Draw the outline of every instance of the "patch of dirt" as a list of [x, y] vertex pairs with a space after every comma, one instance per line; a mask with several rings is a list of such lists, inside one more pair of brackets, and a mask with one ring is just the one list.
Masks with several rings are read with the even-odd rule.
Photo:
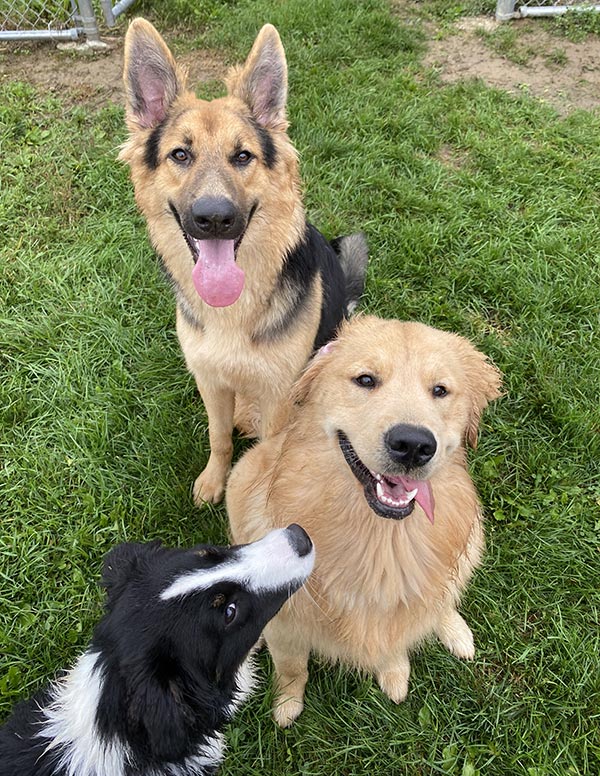
[[488, 85], [514, 93], [526, 92], [550, 104], [564, 115], [576, 108], [593, 109], [600, 105], [600, 40], [592, 36], [578, 44], [552, 35], [542, 28], [537, 20], [521, 20], [502, 23], [514, 25], [520, 50], [530, 52], [526, 64], [518, 64], [493, 51], [477, 33], [480, 29], [492, 34], [500, 25], [488, 16], [459, 20], [450, 34], [438, 39], [430, 39], [424, 63], [438, 71], [441, 81], [450, 83], [473, 78], [480, 78]]
[[[109, 102], [124, 105], [124, 90], [122, 80], [123, 56], [123, 37], [102, 37], [108, 48], [100, 51], [94, 50], [77, 51], [60, 49], [53, 43], [0, 43], [0, 81], [19, 80], [32, 84], [71, 103], [85, 103], [86, 107], [101, 106]], [[177, 55], [178, 62], [186, 66], [189, 72], [189, 84], [193, 88], [199, 83], [224, 78], [227, 67], [214, 53], [201, 50]]]
[[[459, 19], [449, 32], [445, 30], [440, 34], [429, 20], [425, 25], [429, 41], [424, 64], [436, 70], [442, 82], [454, 82], [478, 77], [488, 85], [514, 93], [526, 92], [549, 103], [564, 114], [576, 108], [592, 109], [600, 106], [600, 40], [592, 36], [579, 44], [552, 36], [535, 19], [506, 22], [515, 32], [519, 50], [526, 53], [527, 64], [518, 64], [494, 50], [482, 37], [480, 31], [493, 36], [500, 24], [489, 16]], [[72, 103], [85, 103], [88, 107], [104, 105], [107, 101], [123, 105], [122, 67], [123, 59], [123, 37], [102, 38], [109, 46], [105, 52], [74, 52], [59, 50], [54, 43], [0, 43], [0, 80], [23, 80], [55, 94]], [[192, 86], [223, 77], [227, 68], [217, 55], [201, 50], [178, 55], [176, 59], [188, 67]], [[395, 11], [405, 24], [419, 23], [419, 6], [411, 0], [394, 0]], [[501, 50], [501, 43], [494, 47]]]

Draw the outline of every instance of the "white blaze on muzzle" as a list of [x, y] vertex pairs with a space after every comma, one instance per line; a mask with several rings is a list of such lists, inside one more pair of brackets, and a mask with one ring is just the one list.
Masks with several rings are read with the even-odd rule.
[[266, 535], [263, 539], [241, 547], [236, 551], [236, 556], [224, 561], [213, 568], [201, 569], [183, 574], [173, 581], [159, 596], [163, 601], [205, 590], [219, 583], [235, 583], [254, 593], [267, 592], [285, 589], [290, 586], [300, 586], [306, 580], [313, 568], [315, 556], [314, 546], [306, 555], [300, 556], [293, 545], [291, 536], [287, 529], [278, 529]]

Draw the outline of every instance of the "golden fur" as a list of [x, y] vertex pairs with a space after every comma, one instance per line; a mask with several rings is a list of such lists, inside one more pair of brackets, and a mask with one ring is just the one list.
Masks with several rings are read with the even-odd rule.
[[[315, 276], [293, 325], [277, 336], [268, 336], [286, 314], [289, 300], [278, 282], [285, 254], [299, 243], [306, 226], [301, 196], [296, 152], [286, 134], [287, 71], [284, 51], [275, 27], [264, 25], [244, 65], [232, 69], [227, 80], [228, 95], [211, 101], [200, 100], [186, 86], [186, 77], [157, 31], [144, 19], [135, 19], [126, 36], [124, 78], [127, 94], [127, 124], [130, 134], [119, 156], [129, 164], [137, 203], [147, 221], [150, 237], [177, 292], [177, 333], [188, 369], [193, 373], [209, 418], [210, 459], [194, 485], [195, 502], [220, 500], [231, 461], [235, 403], [241, 404], [241, 416], [258, 418], [258, 428], [250, 429], [264, 439], [280, 427], [289, 390], [311, 353], [321, 314], [322, 291], [320, 276]], [[251, 212], [235, 261], [245, 271], [245, 285], [239, 300], [230, 306], [215, 308], [203, 302], [194, 288], [191, 275], [192, 259], [181, 229], [173, 216], [172, 207], [182, 213], [200, 196], [229, 197], [247, 215], [254, 203], [261, 202], [255, 213]], [[182, 144], [194, 150], [194, 162], [186, 168], [161, 161]], [[278, 161], [269, 167], [265, 162], [257, 126], [268, 134]], [[236, 169], [231, 164], [232, 153], [243, 147], [261, 162]], [[154, 150], [161, 164], [148, 164], [149, 153]]]
[[[466, 467], [466, 443], [475, 447], [480, 416], [487, 403], [499, 395], [500, 374], [466, 339], [419, 324], [362, 316], [344, 324], [338, 339], [317, 354], [295, 386], [296, 405], [288, 425], [280, 434], [251, 448], [234, 468], [227, 487], [227, 503], [234, 542], [250, 542], [274, 527], [297, 522], [310, 534], [316, 549], [316, 566], [305, 591], [284, 607], [264, 632], [274, 662], [279, 690], [273, 714], [280, 725], [290, 725], [302, 710], [309, 652], [372, 672], [385, 693], [397, 703], [406, 697], [410, 667], [407, 653], [424, 638], [435, 633], [452, 653], [466, 659], [474, 657], [473, 634], [455, 608], [475, 566], [479, 564], [483, 547], [482, 517], [477, 494]], [[433, 459], [414, 477], [429, 480], [435, 499], [435, 519], [432, 525], [419, 505], [403, 520], [384, 519], [369, 508], [361, 485], [344, 458], [336, 435], [342, 429], [360, 458], [372, 472], [385, 472], [386, 456], [383, 441], [387, 429], [399, 423], [428, 428], [439, 445]], [[376, 388], [360, 387], [354, 379], [365, 374], [376, 376]], [[431, 394], [436, 385], [444, 385], [448, 394], [440, 398]]]

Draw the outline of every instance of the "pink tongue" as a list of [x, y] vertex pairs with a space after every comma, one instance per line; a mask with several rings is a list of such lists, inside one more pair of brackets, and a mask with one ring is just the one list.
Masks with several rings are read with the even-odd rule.
[[244, 286], [244, 272], [236, 265], [234, 257], [234, 240], [197, 240], [193, 239], [193, 243], [198, 255], [196, 263], [192, 271], [192, 278], [197, 292], [206, 303], [214, 307], [223, 307], [231, 305], [239, 298]]
[[434, 524], [434, 498], [432, 489], [428, 481], [415, 480], [407, 477], [392, 477], [386, 476], [384, 480], [384, 485], [392, 497], [400, 498], [407, 492], [417, 490], [414, 500], [420, 505], [431, 524]]

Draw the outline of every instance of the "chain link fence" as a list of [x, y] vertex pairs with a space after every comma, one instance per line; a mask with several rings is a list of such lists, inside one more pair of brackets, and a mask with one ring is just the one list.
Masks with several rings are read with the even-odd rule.
[[583, 0], [497, 0], [496, 11], [496, 20], [503, 21], [513, 19], [531, 17], [554, 16], [562, 15], [569, 11], [600, 11], [600, 5]]
[[[100, 44], [98, 21], [91, 0], [0, 0], [0, 40], [76, 40], [83, 37], [90, 44]], [[105, 22], [109, 27], [113, 26], [118, 15], [126, 10], [136, 0], [121, 0], [114, 7], [111, 0], [99, 0]]]

